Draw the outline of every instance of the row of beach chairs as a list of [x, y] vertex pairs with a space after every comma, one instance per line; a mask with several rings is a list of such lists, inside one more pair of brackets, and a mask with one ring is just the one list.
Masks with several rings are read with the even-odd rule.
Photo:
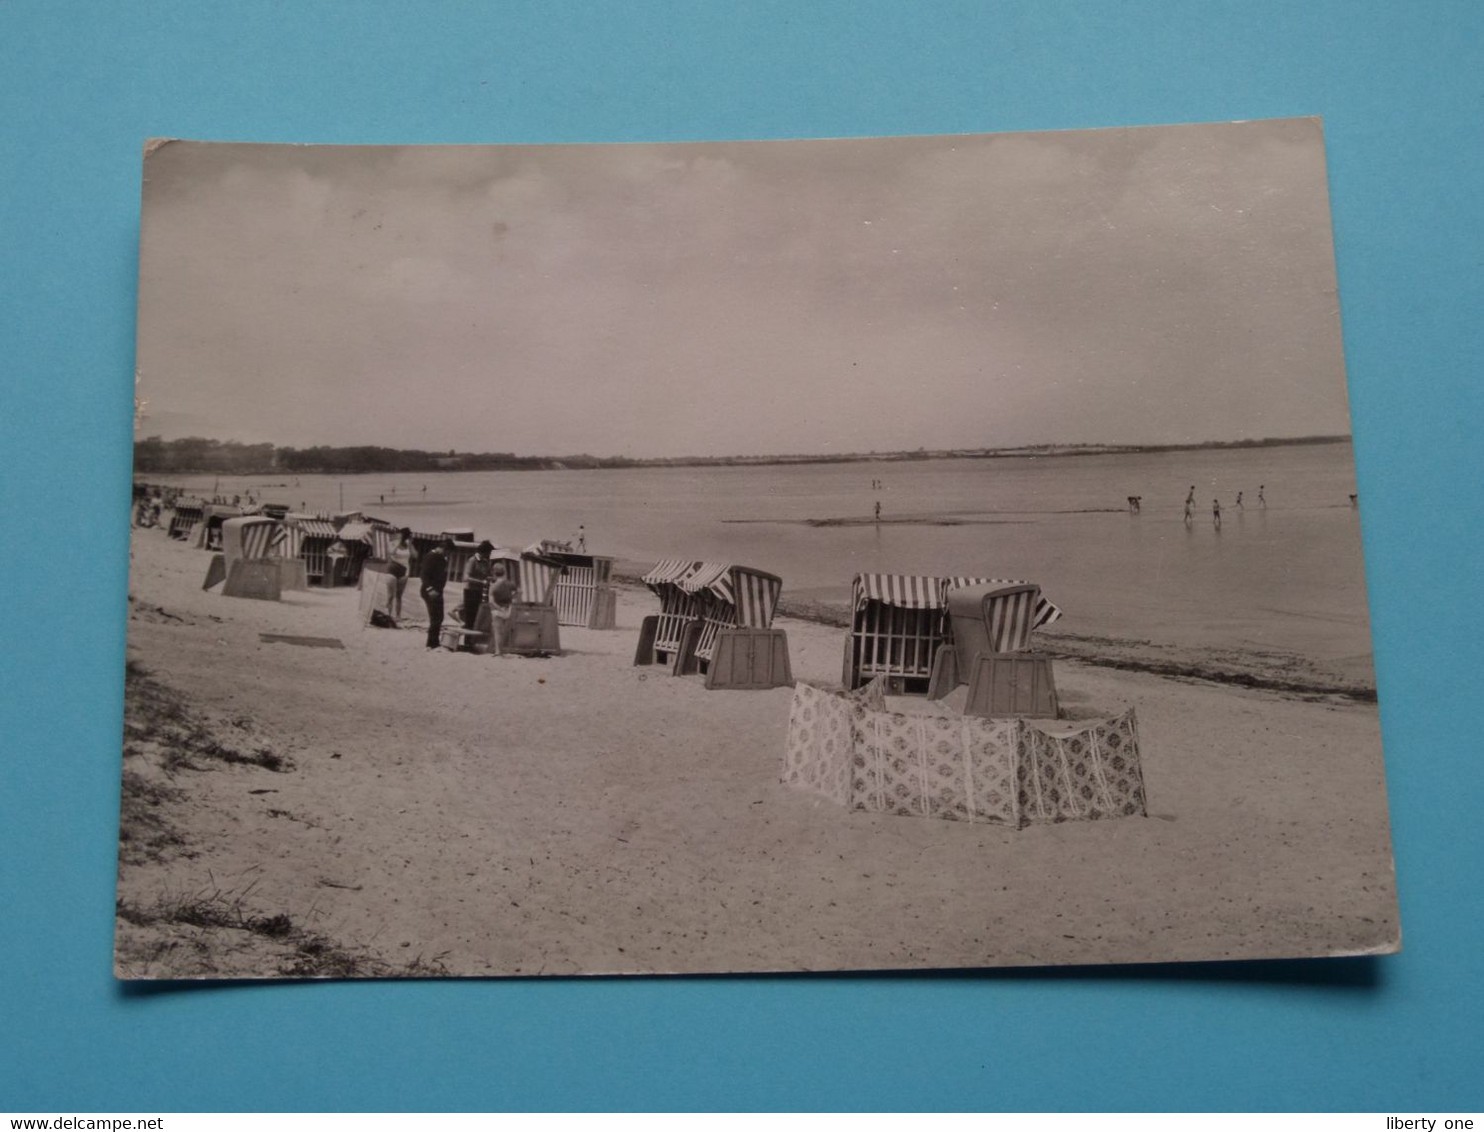
[[[984, 577], [875, 574], [858, 574], [852, 584], [852, 621], [844, 646], [842, 684], [851, 691], [879, 678], [893, 693], [926, 693], [929, 699], [941, 699], [963, 683], [969, 685], [966, 708], [971, 714], [1055, 717], [1060, 711], [1050, 659], [1031, 651], [1031, 633], [1059, 619], [1061, 612], [1033, 583]], [[676, 675], [705, 671], [708, 687], [770, 687], [789, 682], [786, 636], [771, 627], [783, 583], [776, 575], [737, 564], [673, 559], [659, 561], [642, 579], [660, 601], [660, 612], [644, 618], [635, 657], [635, 665], [666, 663]]]

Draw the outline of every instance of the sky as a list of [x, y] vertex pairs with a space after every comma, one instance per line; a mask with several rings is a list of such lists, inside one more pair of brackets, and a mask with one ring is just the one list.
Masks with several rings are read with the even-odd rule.
[[1172, 443], [1349, 433], [1321, 124], [1315, 118], [1257, 122], [1003, 135], [642, 145], [449, 147], [327, 147], [168, 142], [145, 157], [141, 230], [137, 436], [493, 452], [651, 456], [829, 453], [1076, 443]]

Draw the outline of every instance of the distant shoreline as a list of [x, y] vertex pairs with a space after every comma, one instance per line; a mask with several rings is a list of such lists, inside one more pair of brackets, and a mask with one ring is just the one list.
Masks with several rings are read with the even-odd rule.
[[[894, 463], [932, 460], [1041, 458], [1112, 455], [1143, 455], [1169, 452], [1233, 450], [1352, 443], [1349, 434], [1287, 438], [1136, 445], [1096, 444], [1029, 445], [1007, 448], [948, 449], [838, 454], [628, 458], [586, 456], [524, 457], [501, 453], [437, 454], [399, 449], [355, 447], [300, 450], [192, 439], [191, 448], [209, 445], [210, 461], [186, 466], [167, 466], [174, 457], [168, 450], [186, 441], [163, 442], [153, 438], [135, 443], [134, 478], [156, 475], [221, 475], [240, 476], [409, 474], [430, 475], [443, 472], [506, 471], [617, 470], [636, 468], [759, 467], [821, 464]], [[234, 460], [250, 454], [254, 462], [234, 467]], [[319, 464], [298, 464], [305, 457], [327, 461]]]

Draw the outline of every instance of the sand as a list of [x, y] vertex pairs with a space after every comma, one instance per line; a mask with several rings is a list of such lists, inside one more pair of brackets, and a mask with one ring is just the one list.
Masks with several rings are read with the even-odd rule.
[[[540, 974], [853, 970], [1312, 956], [1394, 951], [1399, 938], [1376, 705], [1349, 697], [1280, 692], [1061, 660], [1056, 673], [1066, 715], [1083, 720], [1137, 707], [1150, 817], [1020, 829], [850, 812], [778, 784], [791, 691], [727, 692], [631, 663], [640, 619], [657, 605], [642, 588], [620, 590], [617, 632], [562, 628], [563, 657], [538, 660], [425, 651], [421, 630], [362, 628], [353, 589], [290, 594], [277, 604], [200, 591], [209, 557], [147, 529], [133, 537], [128, 658], [199, 721], [195, 742], [287, 757], [290, 767], [170, 757], [170, 740], [132, 741], [123, 764], [133, 784], [155, 793], [125, 810], [132, 837], [121, 863], [117, 973], [124, 978], [255, 977], [285, 974]], [[838, 686], [843, 633], [838, 627], [783, 617], [796, 678]], [[262, 642], [261, 633], [337, 638], [343, 650]], [[145, 851], [142, 810], [171, 832]], [[894, 696], [893, 708], [910, 710], [921, 702]]]

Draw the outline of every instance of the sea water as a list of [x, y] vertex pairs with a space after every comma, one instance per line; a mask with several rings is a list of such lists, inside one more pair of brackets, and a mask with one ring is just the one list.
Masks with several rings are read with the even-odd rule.
[[[955, 574], [1035, 581], [1063, 611], [1062, 632], [1176, 646], [1297, 654], [1330, 666], [1369, 666], [1369, 630], [1350, 444], [1332, 443], [1254, 448], [1076, 456], [870, 461], [831, 464], [336, 476], [167, 477], [198, 492], [253, 493], [259, 500], [318, 510], [360, 510], [421, 532], [466, 526], [502, 545], [520, 548], [541, 538], [574, 539], [581, 524], [589, 551], [641, 563], [668, 558], [738, 561], [782, 576], [785, 596], [845, 604], [856, 572]], [[1184, 500], [1195, 487], [1194, 521], [1184, 522]], [[1142, 495], [1141, 512], [1130, 514], [1125, 500]], [[1212, 514], [1213, 498], [1222, 506], [1219, 530]]]

